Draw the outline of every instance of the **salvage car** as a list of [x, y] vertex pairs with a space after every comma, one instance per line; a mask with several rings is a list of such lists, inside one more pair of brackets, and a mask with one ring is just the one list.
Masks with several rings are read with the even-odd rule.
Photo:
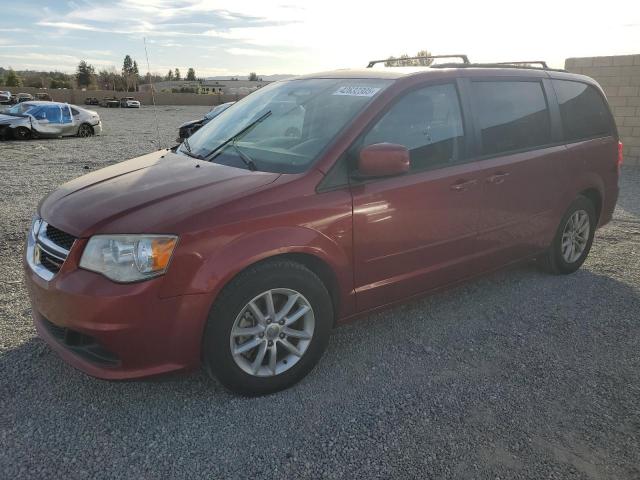
[[84, 102], [85, 105], [99, 105], [100, 103], [97, 97], [87, 97]]
[[[473, 64], [463, 55], [460, 61], [437, 64], [407, 72], [405, 68], [340, 70], [271, 83], [239, 101], [176, 148], [158, 151], [93, 172], [65, 184], [41, 201], [28, 231], [24, 269], [34, 322], [39, 335], [68, 362], [88, 374], [105, 379], [128, 379], [203, 367], [229, 389], [248, 395], [265, 394], [289, 387], [309, 373], [325, 351], [333, 327], [357, 317], [519, 262], [535, 260], [550, 274], [569, 274], [579, 269], [589, 254], [596, 229], [610, 222], [617, 200], [623, 148], [606, 98], [599, 84], [588, 76], [516, 64]], [[380, 339], [380, 348], [403, 349], [391, 335]], [[571, 289], [567, 280], [553, 284]]]
[[18, 93], [16, 96], [16, 102], [19, 103], [34, 100], [34, 98], [31, 94], [25, 93]]
[[71, 136], [87, 137], [102, 134], [102, 125], [99, 115], [95, 112], [64, 103], [40, 101], [18, 103], [0, 114], [0, 138], [9, 139], [26, 140], [32, 138], [41, 138]]
[[52, 98], [48, 93], [44, 92], [39, 92], [35, 94], [35, 100], [40, 101], [52, 101]]
[[0, 104], [5, 104], [3, 105], [11, 104], [13, 103], [13, 99], [12, 95], [10, 91], [0, 91]]
[[109, 108], [117, 108], [121, 105], [120, 104], [119, 100], [115, 97], [104, 97], [101, 102], [100, 104], [102, 107]]
[[124, 97], [120, 99], [120, 107], [125, 108], [140, 108], [141, 104], [139, 101], [132, 97]]
[[179, 134], [175, 141], [180, 142], [189, 137], [203, 126], [226, 110], [236, 102], [227, 102], [213, 107], [202, 119], [194, 120], [186, 122], [179, 126]]

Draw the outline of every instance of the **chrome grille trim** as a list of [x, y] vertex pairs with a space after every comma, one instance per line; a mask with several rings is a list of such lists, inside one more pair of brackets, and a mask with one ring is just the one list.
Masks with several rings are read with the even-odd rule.
[[[53, 271], [47, 268], [41, 260], [41, 255], [44, 251], [45, 255], [60, 261], [60, 268], [68, 256], [70, 251], [52, 241], [46, 235], [48, 223], [41, 219], [36, 235], [31, 229], [28, 235], [27, 241], [26, 258], [28, 264], [35, 273], [43, 279], [47, 281], [51, 280], [57, 273], [57, 271]], [[49, 261], [50, 263], [56, 263]]]

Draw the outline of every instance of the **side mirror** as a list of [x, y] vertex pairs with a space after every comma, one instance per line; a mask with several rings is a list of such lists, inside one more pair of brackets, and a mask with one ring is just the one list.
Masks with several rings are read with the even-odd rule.
[[368, 178], [392, 176], [407, 173], [410, 167], [410, 157], [408, 149], [402, 145], [387, 143], [371, 144], [361, 150], [358, 159], [358, 169], [357, 176], [364, 178]]

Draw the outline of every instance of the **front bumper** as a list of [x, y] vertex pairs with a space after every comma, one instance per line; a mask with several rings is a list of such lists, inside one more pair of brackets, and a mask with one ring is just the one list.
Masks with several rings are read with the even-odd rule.
[[101, 121], [94, 125], [92, 125], [94, 131], [94, 135], [101, 135], [103, 130]]
[[69, 364], [90, 375], [105, 379], [123, 379], [143, 377], [174, 371], [195, 369], [199, 366], [201, 339], [211, 300], [209, 295], [189, 295], [161, 298], [160, 293], [163, 277], [132, 284], [117, 284], [98, 274], [76, 268], [85, 242], [79, 239], [59, 272], [49, 281], [43, 279], [24, 261], [25, 279], [32, 306], [32, 314], [38, 334]]

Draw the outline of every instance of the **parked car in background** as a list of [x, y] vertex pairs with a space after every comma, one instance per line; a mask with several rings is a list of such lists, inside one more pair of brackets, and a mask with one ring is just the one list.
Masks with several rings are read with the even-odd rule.
[[180, 142], [189, 137], [203, 126], [226, 110], [236, 102], [227, 102], [214, 107], [201, 119], [189, 121], [182, 124], [179, 128], [179, 134], [175, 141]]
[[34, 98], [31, 94], [25, 93], [18, 93], [16, 96], [16, 102], [19, 103], [34, 100]]
[[102, 134], [102, 126], [100, 118], [96, 112], [64, 103], [44, 101], [31, 101], [17, 104], [0, 114], [0, 139], [12, 139], [25, 140], [35, 137], [39, 138], [73, 136], [85, 137]]
[[[40, 202], [28, 234], [24, 273], [37, 332], [67, 361], [88, 374], [107, 379], [127, 379], [196, 368], [201, 364], [227, 387], [243, 394], [265, 394], [285, 388], [302, 379], [320, 360], [334, 326], [358, 316], [517, 262], [537, 259], [550, 273], [569, 274], [580, 268], [589, 253], [596, 229], [610, 222], [617, 200], [622, 147], [605, 94], [590, 77], [545, 68], [471, 63], [464, 61], [409, 70], [402, 68], [339, 70], [270, 84], [244, 98], [176, 148], [159, 151], [93, 172], [67, 183]], [[400, 349], [391, 335], [380, 340], [381, 348]], [[553, 283], [570, 290], [568, 281]], [[587, 290], [575, 296], [598, 294]]]
[[141, 104], [139, 101], [132, 97], [122, 97], [120, 101], [120, 107], [125, 108], [140, 108]]
[[48, 93], [44, 92], [39, 92], [34, 95], [35, 98], [34, 99], [38, 101], [52, 101], [52, 98]]
[[101, 100], [103, 101], [99, 104], [103, 107], [108, 108], [117, 108], [121, 105], [118, 99], [114, 97], [105, 97]]
[[86, 105], [99, 105], [100, 103], [97, 97], [86, 97], [84, 103]]
[[10, 91], [0, 91], [0, 104], [8, 105], [13, 103], [13, 99], [12, 95]]

